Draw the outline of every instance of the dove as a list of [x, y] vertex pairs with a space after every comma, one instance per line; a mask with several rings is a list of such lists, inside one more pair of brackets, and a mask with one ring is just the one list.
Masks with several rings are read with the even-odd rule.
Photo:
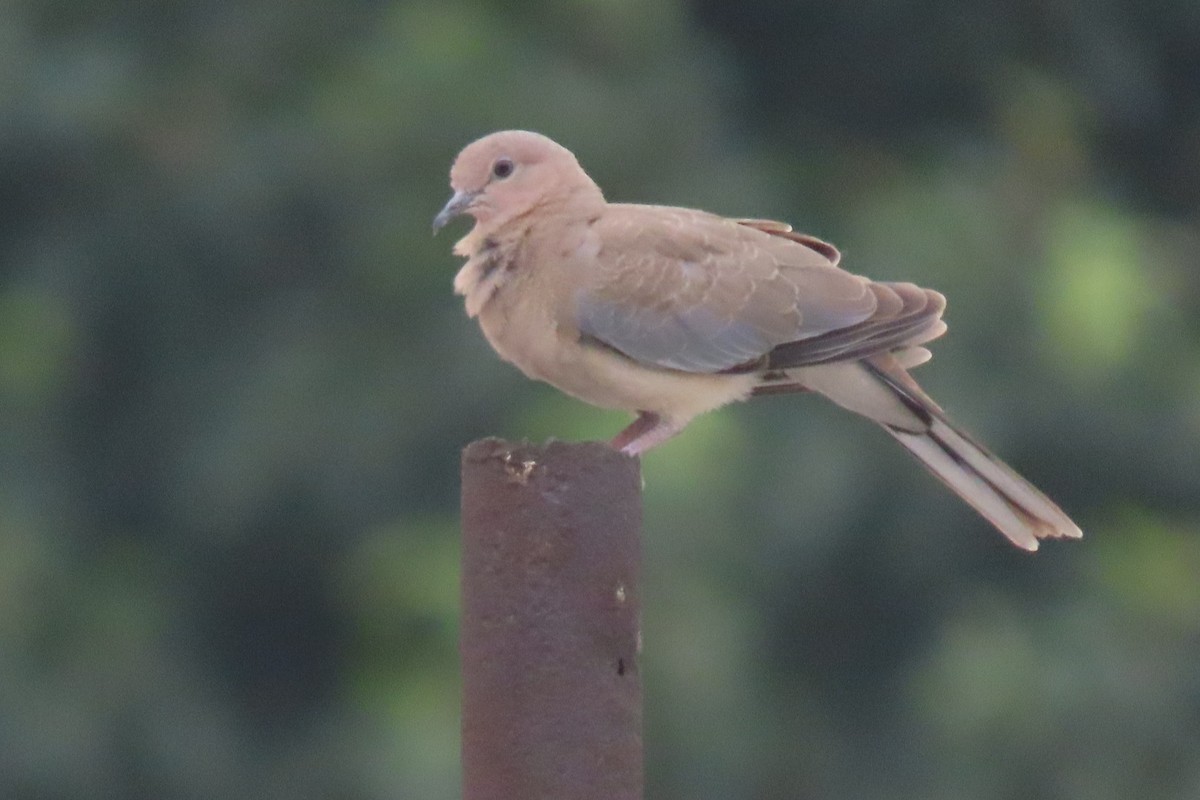
[[1080, 538], [1082, 531], [1056, 504], [954, 423], [911, 377], [909, 370], [931, 358], [925, 345], [945, 332], [943, 295], [911, 283], [874, 281], [842, 269], [836, 247], [778, 221], [730, 218], [689, 208], [609, 202], [569, 150], [537, 132], [501, 131], [476, 140], [461, 151], [449, 172], [453, 195], [434, 220], [435, 233], [458, 215], [474, 217], [474, 226], [453, 248], [465, 260], [453, 285], [496, 353], [525, 373], [589, 404], [637, 415], [610, 445], [635, 457], [679, 434], [696, 416], [758, 395], [813, 392], [879, 425], [1018, 547], [1034, 552], [1042, 538]]

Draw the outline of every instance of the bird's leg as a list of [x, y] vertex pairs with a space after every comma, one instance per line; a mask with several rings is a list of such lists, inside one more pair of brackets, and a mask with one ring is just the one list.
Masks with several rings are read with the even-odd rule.
[[662, 419], [657, 413], [641, 411], [633, 422], [623, 430], [610, 442], [610, 446], [630, 456], [638, 456], [655, 446], [664, 442], [679, 432], [683, 427]]
[[660, 422], [660, 416], [651, 412], [639, 411], [636, 419], [611, 440], [609, 444], [612, 448], [624, 451], [629, 445]]

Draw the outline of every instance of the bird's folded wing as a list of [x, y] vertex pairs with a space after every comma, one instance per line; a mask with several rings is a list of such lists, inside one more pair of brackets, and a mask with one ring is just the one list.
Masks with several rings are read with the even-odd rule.
[[586, 265], [574, 300], [579, 332], [644, 364], [690, 372], [720, 372], [760, 359], [779, 345], [804, 340], [855, 325], [873, 316], [879, 301], [869, 281], [836, 268], [837, 250], [818, 240], [791, 232], [787, 225], [757, 221], [745, 223], [684, 209], [612, 204], [594, 227], [600, 243], [593, 262]]
[[923, 344], [941, 335], [947, 327], [940, 317], [945, 308], [945, 298], [938, 292], [922, 288], [910, 283], [871, 283], [870, 288], [876, 295], [878, 303], [876, 311], [866, 320], [810, 338], [781, 344], [770, 351], [766, 367], [773, 370], [793, 368], [837, 361], [863, 359], [879, 353], [886, 353]]

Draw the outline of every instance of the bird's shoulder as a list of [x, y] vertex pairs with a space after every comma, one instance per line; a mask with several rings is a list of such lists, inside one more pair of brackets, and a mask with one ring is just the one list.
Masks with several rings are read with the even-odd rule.
[[658, 205], [610, 203], [593, 224], [601, 245], [611, 254], [627, 258], [669, 258], [719, 268], [734, 261], [750, 271], [837, 266], [841, 255], [834, 246], [813, 236], [797, 232], [787, 223], [769, 220], [734, 218], [692, 208]]

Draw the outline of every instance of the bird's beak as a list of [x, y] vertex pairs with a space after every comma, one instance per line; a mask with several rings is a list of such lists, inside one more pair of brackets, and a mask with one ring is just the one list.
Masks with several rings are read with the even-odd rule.
[[479, 192], [469, 192], [457, 190], [444, 207], [433, 220], [433, 231], [434, 235], [452, 219], [465, 213], [476, 198]]

